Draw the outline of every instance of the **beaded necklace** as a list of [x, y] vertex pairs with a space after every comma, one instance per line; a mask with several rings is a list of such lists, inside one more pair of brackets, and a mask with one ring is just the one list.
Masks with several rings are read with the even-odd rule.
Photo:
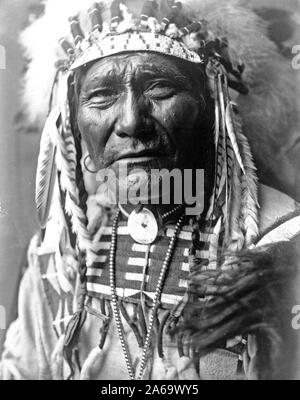
[[115, 268], [115, 261], [117, 242], [117, 230], [120, 213], [120, 209], [116, 215], [113, 223], [111, 241], [110, 255], [109, 260], [110, 284], [112, 303], [113, 312], [120, 341], [129, 375], [131, 380], [141, 380], [148, 360], [149, 352], [149, 348], [151, 344], [152, 335], [154, 324], [155, 316], [160, 300], [164, 282], [176, 244], [176, 242], [182, 226], [184, 215], [180, 217], [175, 227], [174, 234], [170, 240], [169, 246], [166, 255], [159, 277], [153, 301], [153, 304], [150, 312], [148, 329], [142, 353], [142, 356], [139, 370], [137, 378], [133, 368], [133, 364], [130, 355], [128, 345], [125, 339], [124, 329], [118, 305], [118, 298], [116, 289]]

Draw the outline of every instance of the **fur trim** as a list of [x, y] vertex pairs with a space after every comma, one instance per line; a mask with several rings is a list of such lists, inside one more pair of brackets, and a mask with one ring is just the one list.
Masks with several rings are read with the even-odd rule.
[[[256, 336], [258, 345], [257, 359], [258, 379], [289, 379], [293, 374], [295, 358], [295, 341], [298, 333], [292, 329], [287, 329], [290, 325], [290, 313], [293, 306], [297, 301], [298, 292], [297, 281], [300, 275], [299, 262], [299, 244], [300, 236], [289, 242], [283, 242], [245, 252], [240, 253], [228, 258], [221, 271], [199, 271], [192, 274], [190, 281], [191, 297], [184, 314], [185, 323], [181, 328], [191, 339], [193, 344], [202, 356], [217, 348], [220, 344], [237, 336], [252, 334]], [[206, 296], [206, 301], [198, 301], [202, 296]]]

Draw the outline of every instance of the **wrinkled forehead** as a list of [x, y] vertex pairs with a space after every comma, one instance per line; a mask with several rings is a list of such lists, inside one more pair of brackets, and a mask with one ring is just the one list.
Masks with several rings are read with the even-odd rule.
[[156, 78], [167, 78], [175, 81], [188, 89], [193, 90], [194, 85], [203, 83], [204, 75], [200, 66], [181, 60], [177, 58], [150, 52], [138, 52], [134, 53], [126, 53], [110, 56], [91, 63], [81, 68], [76, 71], [76, 83], [77, 89], [88, 86], [103, 80], [107, 82], [128, 79], [147, 79], [147, 77]]

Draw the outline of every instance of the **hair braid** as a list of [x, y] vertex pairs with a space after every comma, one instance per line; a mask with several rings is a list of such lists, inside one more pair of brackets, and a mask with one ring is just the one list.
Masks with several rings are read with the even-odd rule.
[[78, 188], [79, 194], [79, 205], [86, 216], [87, 210], [87, 204], [88, 194], [85, 187], [83, 173], [81, 166], [82, 151], [81, 142], [81, 134], [76, 123], [75, 96], [74, 84], [72, 83], [69, 85], [68, 98], [70, 110], [70, 119], [71, 129], [74, 139], [76, 151], [76, 183]]

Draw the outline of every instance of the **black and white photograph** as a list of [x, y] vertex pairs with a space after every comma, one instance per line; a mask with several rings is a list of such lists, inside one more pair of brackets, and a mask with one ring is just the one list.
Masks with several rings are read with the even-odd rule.
[[0, 381], [99, 381], [98, 394], [136, 396], [138, 386], [123, 381], [146, 381], [144, 395], [201, 395], [201, 381], [300, 381], [300, 0], [0, 0]]

